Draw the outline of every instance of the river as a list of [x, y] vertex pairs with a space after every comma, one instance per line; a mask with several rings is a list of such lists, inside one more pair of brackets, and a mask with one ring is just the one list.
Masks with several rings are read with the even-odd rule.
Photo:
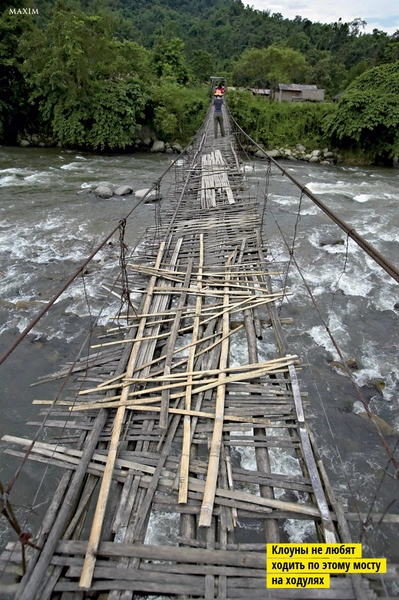
[[[337, 364], [340, 360], [319, 315], [326, 321], [346, 360], [352, 358], [352, 374], [371, 412], [380, 419], [381, 430], [390, 448], [397, 444], [399, 428], [398, 285], [307, 198], [274, 167], [266, 189], [267, 165], [261, 160], [242, 168], [254, 195], [262, 199], [267, 191], [263, 234], [272, 257], [288, 269], [287, 284], [294, 296], [287, 296], [281, 308], [281, 317], [293, 317], [295, 324], [286, 329], [290, 349], [301, 357], [303, 368], [299, 375], [309, 400], [308, 416], [336, 494], [352, 512], [372, 510], [399, 514], [398, 485], [392, 465], [387, 469], [388, 455], [372, 423], [364, 416], [364, 407], [349, 377]], [[96, 186], [129, 184], [135, 190], [150, 187], [175, 157], [149, 154], [98, 155], [61, 149], [17, 148], [0, 147], [0, 354], [7, 348], [44, 304], [138, 200], [132, 196], [97, 199], [92, 192]], [[67, 290], [50, 312], [0, 368], [0, 398], [1, 406], [0, 433], [31, 437], [36, 428], [25, 424], [41, 420], [31, 400], [44, 397], [41, 387], [28, 387], [41, 375], [57, 370], [60, 363], [73, 358], [80, 346], [92, 316], [100, 309], [103, 274], [114, 272], [118, 262], [117, 235], [89, 266], [87, 274]], [[286, 160], [281, 164], [397, 266], [399, 262], [399, 170], [368, 167], [324, 166]], [[53, 491], [53, 480], [44, 478], [38, 497], [34, 496], [44, 468], [28, 462], [15, 487], [14, 500], [19, 518], [40, 519], [40, 505], [46, 505]], [[362, 541], [375, 556], [383, 555], [399, 563], [399, 545], [392, 526], [370, 524]], [[126, 243], [134, 248], [147, 226], [154, 224], [154, 205], [142, 204], [128, 220]], [[12, 480], [18, 460], [1, 453], [0, 479], [4, 484]], [[291, 248], [295, 237], [293, 254], [313, 294], [318, 313], [275, 223], [276, 218]], [[305, 541], [307, 533], [298, 524], [286, 533], [291, 541]], [[111, 305], [104, 308], [99, 324], [105, 324], [118, 305]], [[4, 518], [0, 523], [0, 547], [8, 537]], [[45, 387], [45, 394], [56, 391], [58, 383]], [[351, 530], [355, 538], [361, 533], [358, 525]], [[27, 507], [34, 504], [34, 515]]]

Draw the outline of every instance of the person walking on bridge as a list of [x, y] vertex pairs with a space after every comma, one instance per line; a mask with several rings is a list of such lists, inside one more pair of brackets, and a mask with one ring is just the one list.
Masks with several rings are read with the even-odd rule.
[[221, 136], [224, 137], [225, 133], [223, 119], [222, 106], [223, 108], [224, 100], [223, 94], [220, 89], [216, 89], [212, 102], [212, 106], [214, 107], [214, 137], [217, 138], [218, 132], [218, 126], [219, 124]]

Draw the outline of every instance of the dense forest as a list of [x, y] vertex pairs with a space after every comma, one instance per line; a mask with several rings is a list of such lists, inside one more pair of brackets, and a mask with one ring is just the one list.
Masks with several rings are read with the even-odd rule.
[[[393, 37], [377, 29], [371, 34], [364, 33], [364, 22], [359, 18], [350, 23], [316, 24], [299, 16], [291, 20], [246, 6], [239, 0], [56, 0], [15, 0], [0, 12], [0, 139], [6, 143], [15, 143], [22, 132], [41, 132], [56, 143], [95, 150], [131, 148], [142, 125], [147, 125], [164, 141], [187, 141], [200, 124], [209, 104], [209, 75], [226, 77], [230, 85], [243, 90], [230, 95], [229, 106], [238, 120], [256, 140], [267, 147], [293, 143], [292, 131], [310, 146], [322, 143], [359, 151], [370, 158], [398, 156], [399, 152], [399, 30]], [[253, 87], [274, 87], [278, 83], [314, 84], [325, 90], [326, 102], [298, 107], [256, 98], [244, 90]], [[333, 97], [343, 94], [339, 102], [332, 102]]]

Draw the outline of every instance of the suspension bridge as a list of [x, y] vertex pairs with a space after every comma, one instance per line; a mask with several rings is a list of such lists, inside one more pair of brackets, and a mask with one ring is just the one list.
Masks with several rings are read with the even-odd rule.
[[[39, 531], [31, 538], [20, 529], [7, 495], [3, 495], [2, 510], [19, 536], [18, 542], [9, 543], [0, 558], [0, 569], [19, 576], [20, 582], [5, 585], [3, 589], [18, 600], [108, 598], [112, 600], [139, 598], [288, 598], [364, 600], [386, 595], [386, 586], [375, 582], [398, 580], [398, 567], [389, 564], [386, 575], [335, 574], [328, 589], [270, 589], [266, 586], [265, 543], [288, 542], [282, 526], [290, 518], [312, 524], [313, 543], [352, 543], [347, 515], [335, 497], [307, 419], [307, 397], [300, 384], [301, 357], [290, 352], [284, 332], [291, 319], [281, 317], [277, 306], [292, 292], [280, 283], [281, 266], [271, 262], [263, 235], [258, 201], [252, 198], [241, 169], [241, 148], [245, 135], [223, 107], [226, 135], [215, 139], [211, 112], [185, 152], [168, 169], [174, 183], [162, 200], [162, 211], [133, 257], [122, 252], [121, 275], [108, 288], [124, 300], [124, 311], [114, 317], [118, 324], [96, 340], [90, 339], [90, 352], [62, 368], [47, 379], [66, 379], [66, 394], [53, 400], [36, 400], [47, 431], [62, 431], [54, 442], [5, 435], [6, 453], [58, 467], [62, 475]], [[347, 232], [394, 277], [399, 273], [350, 227]], [[288, 457], [297, 467], [284, 475], [274, 467], [275, 454]], [[161, 522], [168, 525], [168, 535], [154, 542], [153, 533]], [[266, 339], [275, 349], [273, 353], [262, 350]], [[393, 523], [399, 524], [396, 515], [379, 515]], [[240, 348], [240, 361], [232, 350], [233, 343]], [[122, 222], [118, 228], [124, 250]]]

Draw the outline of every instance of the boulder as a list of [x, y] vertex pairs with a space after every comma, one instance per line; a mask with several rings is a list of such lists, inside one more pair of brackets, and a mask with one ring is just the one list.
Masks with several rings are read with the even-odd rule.
[[311, 152], [311, 156], [314, 157], [320, 157], [321, 153], [321, 151], [317, 149]]
[[149, 188], [145, 188], [136, 191], [135, 194], [136, 197], [143, 198], [145, 194], [149, 191]]
[[172, 154], [173, 152], [173, 150], [171, 146], [169, 145], [171, 144], [166, 144], [165, 149], [165, 153], [168, 154]]
[[271, 151], [266, 151], [266, 155], [271, 158], [279, 158], [281, 155], [279, 150], [269, 150]]
[[159, 140], [155, 140], [150, 150], [152, 152], [165, 152], [165, 144], [163, 141]]
[[318, 155], [311, 155], [309, 159], [310, 164], [311, 163], [315, 163], [319, 162], [319, 158]]
[[146, 137], [145, 139], [144, 137], [142, 144], [143, 142], [143, 145], [147, 147], [151, 146], [152, 142], [151, 138], [150, 137]]
[[255, 156], [259, 158], [266, 158], [267, 155], [266, 151], [264, 151], [259, 149], [255, 152]]
[[292, 155], [292, 150], [287, 148], [283, 150], [283, 153], [285, 157], [293, 156]]
[[173, 151], [180, 154], [183, 150], [182, 146], [176, 142], [171, 145]]
[[149, 193], [150, 188], [143, 188], [145, 189], [138, 190], [135, 192], [135, 196], [139, 198], [142, 198], [149, 192], [148, 196], [145, 199], [145, 204], [153, 203], [162, 199], [162, 195], [155, 190], [150, 191]]
[[320, 161], [320, 164], [323, 165], [329, 166], [331, 164], [330, 161], [326, 160], [324, 160]]
[[122, 196], [128, 195], [133, 193], [133, 189], [129, 186], [125, 185], [126, 186], [121, 186], [117, 188], [114, 192], [115, 195]]
[[110, 187], [106, 186], [99, 186], [94, 190], [94, 194], [98, 197], [106, 199], [112, 197], [113, 193]]
[[341, 238], [336, 238], [328, 237], [319, 241], [319, 246], [324, 247], [322, 246], [333, 245], [342, 245], [345, 243], [343, 239]]
[[333, 158], [333, 152], [327, 150], [323, 154], [325, 159], [326, 158]]
[[368, 413], [365, 411], [363, 411], [356, 413], [366, 421], [372, 421], [381, 431], [387, 435], [396, 435], [397, 431], [382, 418], [372, 413]]
[[149, 204], [157, 202], [163, 199], [161, 193], [156, 191], [157, 190], [152, 190], [148, 195], [145, 200], [145, 204]]
[[306, 148], [301, 144], [296, 144], [296, 149], [300, 152], [305, 152], [306, 150]]
[[24, 139], [22, 139], [19, 144], [22, 147], [26, 147], [30, 146], [30, 142], [28, 140]]

